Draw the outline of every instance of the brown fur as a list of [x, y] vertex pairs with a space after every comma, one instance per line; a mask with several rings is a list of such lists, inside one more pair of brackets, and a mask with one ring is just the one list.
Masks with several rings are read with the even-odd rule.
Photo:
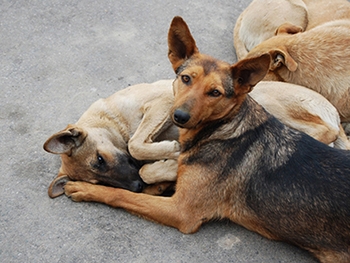
[[92, 201], [104, 203], [114, 207], [120, 207], [140, 216], [178, 229], [184, 233], [194, 233], [203, 223], [213, 219], [227, 218], [268, 238], [287, 241], [309, 250], [322, 262], [349, 262], [350, 258], [349, 244], [350, 238], [349, 228], [350, 208], [350, 183], [348, 175], [350, 171], [350, 153], [346, 151], [336, 150], [321, 143], [304, 134], [286, 127], [269, 114], [247, 94], [265, 75], [271, 59], [268, 54], [243, 60], [233, 66], [199, 53], [185, 22], [179, 17], [175, 17], [169, 29], [169, 57], [177, 76], [174, 84], [175, 98], [171, 113], [174, 123], [181, 127], [180, 135], [181, 151], [178, 161], [178, 177], [175, 195], [168, 197], [160, 197], [82, 182], [68, 182], [64, 192], [75, 201]]
[[350, 19], [350, 3], [346, 0], [335, 0], [331, 1], [327, 0], [275, 0], [271, 1], [259, 0], [253, 0], [247, 8], [241, 13], [236, 22], [234, 29], [233, 39], [238, 59], [244, 58], [252, 48], [264, 41], [274, 36], [278, 27], [285, 23], [290, 23], [296, 28], [292, 31], [284, 31], [290, 33], [298, 31], [305, 31], [327, 22], [340, 19]]

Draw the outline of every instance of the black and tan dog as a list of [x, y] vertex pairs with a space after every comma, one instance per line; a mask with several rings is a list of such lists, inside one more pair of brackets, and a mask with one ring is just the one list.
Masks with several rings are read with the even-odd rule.
[[322, 262], [350, 262], [350, 152], [331, 148], [302, 133], [287, 127], [267, 112], [248, 95], [254, 86], [266, 75], [270, 62], [269, 54], [243, 60], [233, 65], [218, 60], [200, 53], [186, 24], [180, 17], [175, 17], [171, 25], [168, 38], [169, 48], [169, 57], [177, 76], [174, 83], [175, 99], [171, 114], [174, 123], [180, 127], [181, 154], [178, 160], [178, 177], [175, 195], [168, 197], [161, 197], [82, 182], [68, 182], [65, 187], [65, 193], [75, 201], [92, 201], [104, 203], [114, 207], [121, 207], [133, 213], [162, 224], [174, 227], [185, 233], [192, 233], [198, 230], [203, 223], [213, 219], [228, 218], [234, 222], [271, 239], [285, 241], [299, 246], [310, 251]]

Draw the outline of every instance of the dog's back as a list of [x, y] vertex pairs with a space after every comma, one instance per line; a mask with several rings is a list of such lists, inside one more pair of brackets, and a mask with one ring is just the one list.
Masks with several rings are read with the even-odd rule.
[[[199, 169], [198, 173], [210, 178], [212, 182], [209, 188], [204, 190], [216, 203], [216, 213], [223, 215], [240, 224], [269, 238], [288, 242], [307, 249], [319, 257], [330, 253], [341, 262], [348, 262], [350, 258], [349, 252], [350, 236], [350, 152], [331, 148], [298, 131], [292, 129], [280, 123], [276, 118], [269, 114], [259, 105], [248, 97], [236, 118], [245, 122], [243, 123], [220, 121], [214, 122], [201, 131], [190, 141], [186, 145], [182, 163], [187, 166], [195, 165]], [[211, 208], [211, 203], [207, 200], [207, 205]], [[217, 200], [227, 200], [224, 202], [217, 202]]]

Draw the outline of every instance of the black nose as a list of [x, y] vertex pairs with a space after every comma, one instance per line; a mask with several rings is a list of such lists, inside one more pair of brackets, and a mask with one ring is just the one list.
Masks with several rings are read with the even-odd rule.
[[131, 191], [139, 193], [140, 191], [141, 193], [144, 188], [145, 184], [141, 181], [136, 181], [134, 182], [133, 182], [131, 187]]
[[180, 124], [184, 124], [188, 122], [190, 118], [190, 114], [189, 113], [185, 111], [180, 109], [176, 109], [173, 116], [175, 122]]

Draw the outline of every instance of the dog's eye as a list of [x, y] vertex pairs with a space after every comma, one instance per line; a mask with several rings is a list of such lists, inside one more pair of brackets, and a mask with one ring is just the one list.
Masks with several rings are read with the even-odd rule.
[[219, 97], [221, 94], [221, 92], [216, 89], [215, 89], [211, 91], [210, 91], [208, 95], [212, 97]]
[[186, 75], [182, 75], [181, 78], [182, 82], [185, 84], [189, 84], [191, 80], [190, 76]]
[[237, 81], [239, 85], [243, 85], [243, 78], [241, 77], [240, 76], [237, 80]]
[[104, 158], [100, 155], [97, 156], [98, 163], [99, 165], [103, 165], [105, 162]]

